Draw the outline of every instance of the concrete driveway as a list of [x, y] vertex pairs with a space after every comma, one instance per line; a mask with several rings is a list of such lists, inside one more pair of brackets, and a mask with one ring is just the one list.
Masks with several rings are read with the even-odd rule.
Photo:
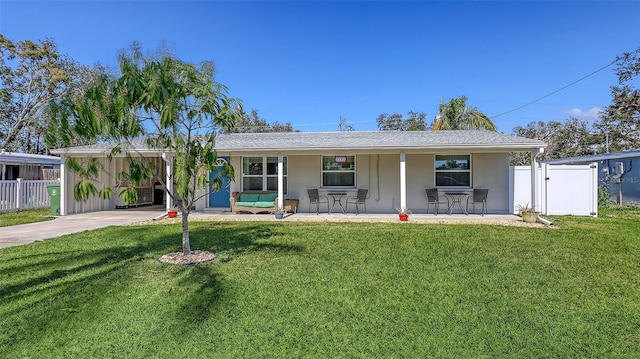
[[107, 211], [69, 215], [58, 217], [53, 220], [42, 222], [19, 225], [7, 227], [0, 227], [0, 248], [8, 247], [26, 244], [67, 234], [75, 233], [115, 225], [123, 225], [150, 220], [164, 213], [164, 209], [160, 206], [155, 207], [147, 207], [143, 209], [131, 209]]

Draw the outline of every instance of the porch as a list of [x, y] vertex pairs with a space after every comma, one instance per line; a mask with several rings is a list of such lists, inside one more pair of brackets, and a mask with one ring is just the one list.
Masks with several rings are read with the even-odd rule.
[[[201, 212], [194, 212], [190, 214], [190, 219], [201, 220], [258, 221], [302, 222], [306, 221], [323, 222], [399, 222], [398, 214], [382, 213], [362, 213], [357, 215], [353, 213], [341, 214], [343, 213], [319, 213], [321, 214], [299, 212], [295, 214], [290, 213], [286, 213], [283, 219], [275, 219], [274, 214], [236, 214], [226, 211], [212, 211], [208, 210]], [[408, 223], [476, 223], [514, 225], [522, 224], [521, 217], [511, 214], [487, 214], [483, 216], [479, 214], [469, 214], [469, 215], [454, 213], [452, 215], [444, 214], [435, 215], [431, 214], [417, 213], [419, 214], [410, 214]]]

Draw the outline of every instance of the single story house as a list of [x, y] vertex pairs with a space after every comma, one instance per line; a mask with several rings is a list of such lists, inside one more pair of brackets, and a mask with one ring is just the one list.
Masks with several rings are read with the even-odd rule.
[[598, 184], [608, 188], [611, 199], [617, 203], [627, 203], [640, 204], [640, 149], [637, 150], [575, 157], [551, 160], [545, 161], [545, 163], [552, 165], [587, 164], [596, 162], [598, 165]]
[[15, 180], [19, 178], [26, 180], [34, 180], [51, 179], [55, 180], [59, 178], [59, 172], [61, 161], [60, 157], [33, 154], [29, 154], [13, 152], [7, 152], [0, 149], [0, 180]]
[[[369, 189], [366, 204], [369, 213], [394, 213], [396, 207], [406, 207], [416, 213], [427, 213], [426, 188], [436, 188], [442, 191], [470, 191], [474, 188], [489, 189], [487, 213], [506, 214], [513, 212], [513, 204], [509, 203], [509, 152], [529, 152], [535, 163], [547, 144], [537, 140], [484, 130], [450, 131], [377, 131], [253, 133], [223, 134], [216, 136], [216, 148], [220, 161], [227, 161], [235, 168], [235, 176], [225, 189], [204, 197], [196, 206], [196, 211], [211, 208], [229, 209], [231, 193], [249, 190], [271, 190], [279, 193], [278, 200], [295, 199], [299, 201], [298, 210], [302, 212], [315, 211], [309, 204], [307, 189], [318, 189], [321, 195], [337, 191], [355, 195], [357, 189]], [[110, 186], [116, 186], [115, 174], [127, 166], [123, 157], [107, 160], [106, 154], [111, 146], [103, 144], [89, 146], [71, 147], [51, 151], [63, 158], [71, 157], [80, 158], [98, 157], [106, 170], [98, 180]], [[95, 198], [85, 203], [77, 203], [72, 196], [76, 176], [62, 165], [61, 214], [113, 209], [118, 205], [116, 196], [110, 200]], [[162, 153], [147, 147], [140, 141], [132, 144], [137, 153], [154, 161], [161, 177], [170, 180], [173, 169], [172, 153]], [[145, 197], [144, 201], [165, 204], [168, 209], [171, 204], [170, 197], [156, 198], [163, 193], [158, 191], [157, 184], [149, 182], [141, 186], [139, 195]], [[539, 179], [532, 175], [531, 203], [535, 205]]]

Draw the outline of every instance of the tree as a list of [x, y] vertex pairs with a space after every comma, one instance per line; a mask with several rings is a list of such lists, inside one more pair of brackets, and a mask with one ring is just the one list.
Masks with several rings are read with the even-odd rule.
[[56, 44], [50, 39], [37, 43], [27, 40], [15, 43], [0, 34], [0, 80], [2, 84], [0, 91], [0, 147], [10, 151], [20, 151], [28, 153], [47, 153], [44, 143], [44, 137], [50, 116], [49, 107], [51, 102], [58, 101], [69, 94], [78, 94], [100, 74], [105, 74], [106, 70], [98, 65], [91, 68], [79, 65], [69, 58], [58, 53]]
[[276, 121], [270, 124], [270, 131], [268, 132], [294, 132], [293, 126], [290, 122], [284, 123], [280, 123]]
[[612, 103], [604, 109], [601, 114], [601, 120], [593, 126], [601, 132], [603, 152], [616, 152], [640, 148], [640, 90], [633, 86], [633, 81], [640, 73], [640, 47], [634, 51], [617, 56], [615, 60], [617, 64], [615, 71], [618, 78], [618, 86], [611, 86]]
[[480, 111], [475, 107], [471, 107], [466, 105], [467, 97], [462, 96], [457, 98], [451, 99], [448, 103], [441, 102], [439, 106], [439, 111], [435, 118], [431, 128], [434, 130], [476, 130], [483, 129], [493, 131], [497, 130], [495, 124], [491, 121], [489, 117]]
[[339, 131], [344, 132], [351, 131], [355, 131], [355, 129], [352, 125], [348, 123], [346, 119], [340, 116], [340, 121], [338, 125], [338, 127]]
[[[182, 254], [186, 256], [191, 254], [189, 235], [188, 216], [196, 201], [207, 194], [202, 194], [199, 189], [211, 186], [214, 192], [222, 186], [222, 178], [209, 180], [208, 175], [216, 166], [217, 155], [214, 148], [215, 130], [220, 127], [229, 128], [237, 119], [240, 106], [238, 101], [227, 96], [227, 88], [214, 80], [215, 69], [211, 61], [197, 65], [189, 64], [167, 55], [157, 57], [143, 56], [139, 47], [135, 43], [129, 52], [124, 53], [119, 57], [120, 75], [116, 80], [105, 77], [82, 96], [64, 103], [70, 107], [58, 113], [70, 115], [58, 117], [54, 126], [68, 133], [59, 133], [50, 140], [58, 141], [72, 135], [86, 137], [114, 143], [111, 154], [125, 153], [130, 169], [117, 175], [135, 185], [152, 178], [163, 185], [165, 189], [173, 185], [176, 191], [168, 191], [182, 214]], [[174, 171], [171, 184], [165, 183], [152, 164], [133, 150], [132, 140], [144, 138], [146, 145], [161, 152], [171, 154], [174, 159]], [[97, 193], [108, 198], [111, 194], [109, 187], [98, 190], [85, 185], [84, 189], [77, 186], [74, 192], [79, 200]], [[79, 168], [86, 179], [80, 183], [89, 181], [95, 172], [88, 166]], [[224, 176], [233, 177], [233, 168], [228, 164], [223, 167]], [[125, 190], [120, 195], [124, 198], [136, 197], [135, 191]]]
[[422, 131], [427, 129], [426, 118], [426, 113], [420, 112], [408, 111], [408, 118], [403, 118], [401, 114], [395, 113], [391, 114], [385, 113], [380, 114], [376, 120], [379, 130], [384, 131]]
[[[545, 122], [539, 121], [530, 123], [524, 127], [517, 126], [513, 129], [513, 133], [517, 136], [540, 140], [548, 144], [548, 146], [540, 157], [541, 160], [546, 160], [586, 155], [594, 153], [594, 144], [597, 143], [597, 137], [589, 127], [587, 121], [571, 118], [563, 122], [555, 121]], [[526, 165], [530, 164], [530, 157], [528, 153], [512, 153], [511, 165]]]
[[257, 109], [252, 109], [250, 114], [248, 114], [242, 109], [238, 115], [238, 119], [231, 128], [227, 129], [221, 128], [220, 133], [254, 133], [277, 132], [294, 132], [293, 125], [289, 122], [282, 124], [276, 121], [277, 122], [270, 123], [259, 115]]

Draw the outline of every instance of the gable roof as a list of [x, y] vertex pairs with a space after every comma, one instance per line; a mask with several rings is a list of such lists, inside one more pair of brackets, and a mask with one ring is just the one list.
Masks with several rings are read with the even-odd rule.
[[[284, 153], [318, 151], [355, 151], [380, 152], [453, 150], [478, 151], [527, 151], [547, 147], [544, 142], [537, 140], [484, 130], [437, 131], [357, 131], [335, 132], [296, 132], [274, 133], [248, 133], [220, 134], [216, 136], [216, 150], [221, 153], [276, 152]], [[50, 152], [58, 154], [93, 154], [102, 153], [112, 148], [113, 144], [98, 144], [54, 150]], [[146, 146], [143, 140], [132, 141], [132, 147], [141, 152], [158, 152]]]
[[379, 131], [311, 132], [267, 133], [245, 133], [224, 135], [216, 137], [216, 150], [223, 152], [233, 152], [238, 150], [267, 151], [281, 150], [292, 151], [325, 150], [380, 150], [469, 149], [524, 148], [528, 149], [546, 147], [544, 143], [540, 141], [489, 131], [470, 130], [464, 131]]

